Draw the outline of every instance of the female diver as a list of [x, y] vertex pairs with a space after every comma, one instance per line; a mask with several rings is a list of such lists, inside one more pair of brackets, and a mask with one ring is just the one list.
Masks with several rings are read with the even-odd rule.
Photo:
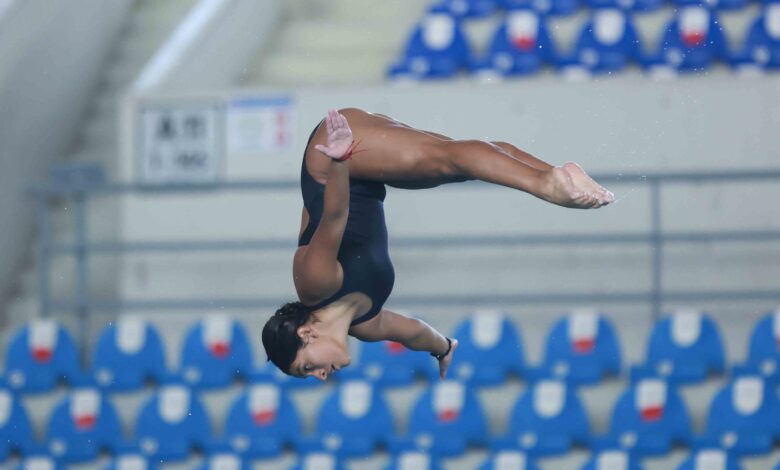
[[299, 301], [283, 305], [267, 322], [263, 329], [262, 338], [268, 359], [287, 374], [298, 377], [314, 376], [322, 380], [350, 363], [347, 339], [349, 334], [363, 341], [392, 340], [412, 350], [430, 352], [439, 362], [440, 377], [444, 379], [458, 341], [447, 338], [426, 323], [382, 308], [393, 287], [394, 271], [388, 252], [388, 241], [383, 209], [386, 185], [409, 189], [431, 188], [445, 183], [480, 180], [521, 190], [554, 204], [572, 208], [599, 208], [613, 201], [614, 195], [596, 183], [574, 162], [554, 167], [506, 143], [471, 140], [454, 140], [445, 136], [416, 129], [385, 116], [350, 108], [337, 111], [332, 109], [311, 134], [305, 151], [301, 174], [301, 187], [304, 203], [298, 247], [294, 257], [293, 278]]

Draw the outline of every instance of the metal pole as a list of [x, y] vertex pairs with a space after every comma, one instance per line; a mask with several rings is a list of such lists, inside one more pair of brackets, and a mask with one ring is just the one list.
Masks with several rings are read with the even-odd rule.
[[51, 303], [49, 280], [50, 254], [51, 240], [51, 231], [48, 216], [48, 197], [44, 194], [39, 194], [36, 198], [36, 215], [40, 232], [38, 243], [38, 294], [41, 317], [48, 317], [51, 313]]
[[662, 282], [663, 262], [663, 241], [661, 235], [661, 200], [660, 181], [657, 179], [652, 179], [651, 184], [651, 235], [652, 265], [651, 271], [652, 281], [651, 297], [653, 321], [656, 322], [660, 319], [663, 300]]
[[85, 191], [79, 191], [74, 194], [73, 200], [74, 206], [75, 236], [76, 248], [75, 252], [76, 270], [75, 303], [76, 301], [76, 313], [78, 317], [78, 325], [80, 337], [81, 350], [86, 351], [86, 345], [88, 334], [89, 297], [88, 290], [89, 274], [88, 269], [87, 246], [86, 195]]

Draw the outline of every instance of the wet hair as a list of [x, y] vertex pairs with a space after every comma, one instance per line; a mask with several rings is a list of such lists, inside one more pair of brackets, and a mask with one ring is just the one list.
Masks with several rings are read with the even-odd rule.
[[290, 302], [281, 306], [266, 323], [262, 332], [262, 341], [269, 361], [273, 362], [285, 374], [290, 375], [290, 367], [303, 343], [297, 332], [298, 328], [307, 322], [313, 310], [307, 307], [300, 302]]

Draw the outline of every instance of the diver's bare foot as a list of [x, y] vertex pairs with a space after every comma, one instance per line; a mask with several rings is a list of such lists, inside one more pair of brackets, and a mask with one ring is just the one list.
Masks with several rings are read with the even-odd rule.
[[562, 166], [553, 168], [545, 177], [549, 180], [544, 186], [548, 189], [539, 196], [548, 201], [568, 208], [599, 208], [614, 201], [614, 195], [591, 179], [579, 165], [571, 161]]

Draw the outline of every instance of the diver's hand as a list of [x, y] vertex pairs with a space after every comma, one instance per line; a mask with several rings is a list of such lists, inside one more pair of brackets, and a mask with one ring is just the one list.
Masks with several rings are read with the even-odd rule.
[[337, 160], [346, 159], [345, 155], [349, 152], [353, 142], [352, 132], [345, 117], [339, 113], [334, 109], [330, 109], [326, 118], [327, 138], [327, 146], [318, 144], [314, 148], [332, 159]]
[[447, 371], [449, 367], [453, 357], [454, 353], [458, 346], [458, 339], [452, 339], [452, 344], [451, 349], [448, 354], [439, 361], [440, 379], [445, 379]]

